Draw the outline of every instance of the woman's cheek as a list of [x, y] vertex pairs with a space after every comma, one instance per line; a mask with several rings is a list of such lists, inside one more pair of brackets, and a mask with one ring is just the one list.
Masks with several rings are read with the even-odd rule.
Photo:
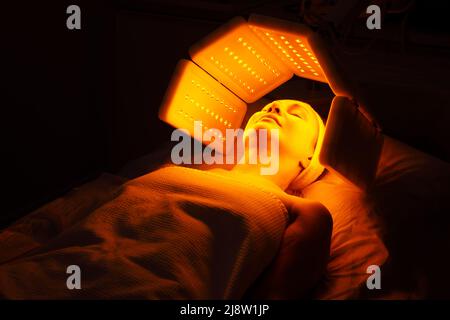
[[257, 118], [257, 114], [259, 113], [256, 113], [252, 115], [249, 119], [245, 128], [248, 128], [253, 127], [256, 122]]
[[278, 141], [279, 149], [280, 151], [284, 150], [289, 149], [290, 144], [294, 141], [293, 140], [289, 141], [289, 136], [286, 136], [285, 132], [283, 130], [279, 130], [278, 133]]

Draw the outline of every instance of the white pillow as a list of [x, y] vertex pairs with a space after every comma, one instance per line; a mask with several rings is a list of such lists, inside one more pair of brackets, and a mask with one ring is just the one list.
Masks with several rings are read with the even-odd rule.
[[[327, 270], [327, 276], [317, 289], [316, 297], [324, 299], [375, 298], [438, 298], [449, 297], [450, 277], [445, 276], [443, 267], [450, 265], [450, 204], [449, 200], [450, 180], [450, 168], [449, 164], [412, 148], [386, 136], [374, 186], [366, 192], [361, 191], [330, 173], [304, 190], [302, 196], [322, 202], [331, 212], [334, 223], [331, 246], [331, 255]], [[366, 273], [367, 267], [374, 264], [381, 266], [381, 290], [369, 290], [366, 286], [366, 280], [370, 274]]]
[[379, 224], [365, 200], [365, 194], [357, 188], [349, 183], [342, 180], [335, 175], [328, 172], [325, 177], [303, 190], [303, 196], [320, 202], [327, 207], [333, 217], [333, 229], [331, 243], [330, 258], [327, 268], [327, 274], [316, 290], [315, 298], [324, 299], [342, 299], [357, 298], [359, 287], [364, 284], [368, 276], [366, 272], [368, 265], [382, 265], [388, 257], [388, 253], [379, 235]]

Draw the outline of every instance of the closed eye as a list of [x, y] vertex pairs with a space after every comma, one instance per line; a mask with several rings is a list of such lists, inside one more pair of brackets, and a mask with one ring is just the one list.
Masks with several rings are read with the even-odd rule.
[[308, 115], [304, 108], [304, 107], [301, 106], [297, 104], [292, 104], [288, 110], [288, 113], [301, 119], [307, 121], [308, 119]]
[[298, 114], [292, 114], [292, 115], [301, 119], [304, 120], [304, 117], [302, 115]]

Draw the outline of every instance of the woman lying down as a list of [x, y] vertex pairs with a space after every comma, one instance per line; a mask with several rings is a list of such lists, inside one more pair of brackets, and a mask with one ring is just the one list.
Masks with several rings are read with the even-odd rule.
[[[324, 169], [318, 163], [318, 151], [324, 130], [322, 120], [308, 104], [291, 100], [280, 100], [269, 104], [251, 117], [245, 129], [279, 129], [279, 171], [273, 175], [260, 175], [259, 165], [243, 164], [237, 165], [231, 170], [218, 169], [200, 170], [176, 166], [168, 166], [127, 182], [116, 197], [103, 205], [44, 245], [0, 266], [0, 297], [16, 299], [83, 299], [87, 298], [110, 299], [118, 298], [141, 299], [233, 299], [245, 298], [275, 299], [308, 297], [324, 272], [329, 253], [332, 224], [328, 211], [321, 204], [291, 195], [320, 177]], [[78, 268], [78, 278], [73, 278], [71, 268]], [[247, 146], [244, 152], [248, 155], [255, 150]], [[294, 137], [301, 137], [302, 144], [295, 143]]]

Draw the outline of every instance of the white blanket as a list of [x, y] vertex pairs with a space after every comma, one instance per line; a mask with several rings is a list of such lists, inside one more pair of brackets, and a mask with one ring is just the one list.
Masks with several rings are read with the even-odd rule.
[[[53, 237], [40, 235], [43, 240], [30, 239], [34, 236], [19, 236], [21, 225], [5, 230], [0, 236], [5, 241], [0, 246], [4, 262], [0, 267], [0, 295], [6, 298], [57, 299], [83, 298], [204, 299], [239, 298], [274, 257], [280, 244], [287, 220], [287, 211], [279, 199], [269, 192], [247, 182], [209, 172], [179, 167], [166, 167], [126, 183], [116, 191], [114, 197], [89, 214], [76, 212], [78, 207], [59, 205], [67, 212], [51, 213], [66, 225]], [[67, 269], [72, 264], [81, 268], [81, 290], [69, 290], [66, 285]], [[14, 238], [18, 248], [30, 250], [19, 257], [14, 257]], [[95, 192], [92, 187], [87, 192]], [[64, 217], [71, 222], [64, 222]]]

